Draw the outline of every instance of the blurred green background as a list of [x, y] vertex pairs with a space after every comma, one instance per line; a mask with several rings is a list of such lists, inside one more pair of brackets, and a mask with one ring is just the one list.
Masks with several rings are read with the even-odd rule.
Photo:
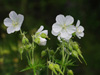
[[[3, 24], [3, 20], [7, 17], [8, 17], [9, 12], [13, 10], [17, 13], [23, 14], [25, 18], [23, 23], [22, 27], [21, 27], [23, 31], [27, 31], [27, 37], [31, 39], [31, 37], [30, 36], [35, 33], [35, 31], [41, 26], [39, 25], [44, 25], [45, 29], [48, 29], [49, 31], [49, 37], [51, 38], [51, 42], [49, 39], [47, 45], [48, 46], [53, 49], [55, 49], [57, 46], [58, 41], [55, 39], [57, 38], [52, 35], [51, 36], [51, 31], [52, 25], [55, 21], [55, 17], [59, 14], [68, 15], [70, 15], [74, 17], [75, 21], [74, 23], [76, 23], [78, 19], [81, 21], [81, 25], [84, 26], [85, 30], [85, 37], [80, 40], [77, 38], [75, 38], [80, 44], [83, 55], [85, 58], [88, 64], [87, 67], [84, 63], [82, 64], [79, 63], [79, 66], [73, 67], [73, 72], [74, 70], [75, 75], [100, 75], [100, 0], [0, 0], [0, 75], [32, 75], [32, 72], [30, 71], [22, 72], [18, 72], [22, 69], [27, 65], [27, 63], [26, 59], [20, 60], [20, 56], [18, 50], [18, 49], [21, 39], [21, 38], [18, 31], [14, 33], [9, 35], [6, 31], [6, 27]], [[46, 75], [44, 69], [42, 73], [42, 75]], [[44, 50], [46, 47], [42, 47]], [[41, 47], [39, 48], [40, 50], [41, 48]], [[26, 58], [25, 55], [24, 58]], [[78, 60], [77, 62], [79, 62]]]

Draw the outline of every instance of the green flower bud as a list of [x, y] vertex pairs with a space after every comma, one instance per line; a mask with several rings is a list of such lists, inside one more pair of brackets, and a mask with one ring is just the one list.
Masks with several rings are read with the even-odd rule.
[[40, 42], [40, 38], [38, 37], [36, 38], [35, 38], [34, 42], [35, 40], [35, 43], [39, 44]]
[[54, 68], [63, 75], [63, 72], [61, 70], [59, 65], [58, 64], [54, 64]]
[[26, 46], [25, 44], [25, 48], [26, 50], [30, 48], [31, 48], [31, 44], [27, 44]]
[[54, 66], [54, 63], [53, 63], [49, 61], [48, 60], [48, 65], [49, 63], [48, 68], [51, 70], [57, 75], [57, 71], [56, 73]]
[[20, 55], [21, 54], [22, 54], [24, 50], [23, 51], [23, 47], [19, 48]]
[[46, 55], [48, 53], [46, 51], [42, 51], [41, 54], [42, 57]]
[[81, 49], [77, 49], [77, 51], [80, 57], [82, 58], [86, 65], [87, 65], [87, 63], [84, 58], [80, 50]]
[[74, 75], [72, 70], [68, 70], [67, 73], [67, 75]]
[[37, 36], [41, 35], [40, 34], [40, 32], [38, 32], [34, 35]]
[[29, 40], [25, 37], [27, 36], [23, 36], [22, 41], [23, 44], [25, 44], [29, 43]]
[[43, 38], [46, 38], [48, 36], [44, 33], [43, 32], [40, 36]]
[[54, 50], [50, 50], [50, 55], [54, 55]]
[[76, 57], [81, 63], [82, 63], [78, 55], [77, 51], [72, 50], [74, 51], [72, 51], [72, 56]]
[[23, 47], [19, 48], [19, 51], [21, 56], [21, 60], [22, 60], [22, 56], [24, 49], [23, 51]]
[[73, 47], [75, 50], [79, 49], [79, 46], [77, 42], [73, 42]]
[[73, 49], [70, 43], [69, 45], [69, 50], [72, 51]]

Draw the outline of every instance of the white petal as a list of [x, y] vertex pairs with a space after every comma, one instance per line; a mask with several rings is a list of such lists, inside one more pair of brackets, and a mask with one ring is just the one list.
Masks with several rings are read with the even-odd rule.
[[69, 34], [71, 34], [75, 32], [76, 31], [76, 27], [73, 25], [69, 25], [71, 26], [67, 26], [66, 29]]
[[58, 32], [56, 32], [52, 30], [51, 33], [55, 36], [56, 36], [60, 33]]
[[80, 24], [80, 20], [78, 20], [76, 24], [76, 26], [77, 28]]
[[9, 14], [9, 17], [12, 19], [10, 20], [17, 21], [17, 15], [15, 11], [11, 11]]
[[78, 32], [83, 32], [84, 31], [84, 27], [83, 26], [79, 26], [77, 29]]
[[19, 31], [21, 27], [21, 25], [18, 25], [14, 27], [14, 29], [15, 31]]
[[59, 32], [60, 32], [62, 28], [61, 25], [60, 25], [56, 23], [54, 23], [52, 27], [52, 29], [53, 31], [58, 33]]
[[18, 23], [21, 25], [23, 23], [24, 17], [23, 15], [19, 14], [18, 15]]
[[12, 26], [12, 20], [9, 18], [5, 18], [4, 21], [4, 25], [8, 27], [8, 26]]
[[38, 29], [36, 33], [39, 32], [41, 32], [44, 28], [44, 26], [40, 26], [40, 28]]
[[68, 42], [69, 40], [72, 36], [71, 34], [68, 34], [66, 38], [63, 39]]
[[76, 35], [80, 40], [82, 36], [83, 37], [84, 37], [84, 33], [82, 32], [80, 33], [76, 33]]
[[66, 38], [66, 34], [67, 36], [68, 34], [65, 30], [61, 30], [61, 32], [60, 33], [62, 34], [60, 34], [61, 38]]
[[62, 38], [69, 39], [73, 36], [71, 35], [67, 32], [64, 30], [62, 30], [60, 35], [61, 37]]
[[46, 45], [47, 40], [43, 38], [40, 37], [40, 41], [39, 45], [44, 46]]
[[44, 34], [48, 35], [48, 30], [44, 30], [40, 33], [46, 33]]
[[69, 25], [70, 25], [74, 22], [74, 18], [72, 16], [68, 15], [67, 17], [66, 15], [66, 23], [64, 24]]
[[61, 39], [59, 35], [57, 38], [60, 42], [61, 40]]
[[7, 28], [7, 33], [10, 34], [14, 32], [14, 30], [13, 26], [11, 26]]
[[57, 15], [56, 20], [57, 23], [63, 25], [65, 24], [66, 18], [65, 19], [64, 15], [60, 14], [61, 15]]
[[72, 35], [67, 33], [66, 31], [62, 30], [60, 35], [62, 39], [67, 40], [69, 40], [72, 36]]

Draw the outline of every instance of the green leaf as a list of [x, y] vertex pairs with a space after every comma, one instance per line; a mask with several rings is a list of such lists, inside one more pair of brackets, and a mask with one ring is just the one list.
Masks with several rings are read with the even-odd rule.
[[28, 67], [20, 71], [21, 72], [32, 69], [31, 67]]

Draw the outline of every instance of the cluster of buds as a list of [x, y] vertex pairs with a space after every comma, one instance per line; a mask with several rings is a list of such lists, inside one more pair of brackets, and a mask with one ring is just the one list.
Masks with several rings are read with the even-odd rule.
[[48, 68], [51, 70], [57, 75], [57, 71], [61, 74], [63, 75], [63, 72], [61, 70], [59, 65], [54, 63], [50, 61], [48, 61]]
[[79, 46], [77, 42], [73, 42], [71, 39], [68, 43], [66, 41], [65, 45], [71, 53], [72, 56], [75, 57], [82, 63], [79, 57], [79, 56], [83, 59], [86, 64], [87, 64], [83, 56]]

